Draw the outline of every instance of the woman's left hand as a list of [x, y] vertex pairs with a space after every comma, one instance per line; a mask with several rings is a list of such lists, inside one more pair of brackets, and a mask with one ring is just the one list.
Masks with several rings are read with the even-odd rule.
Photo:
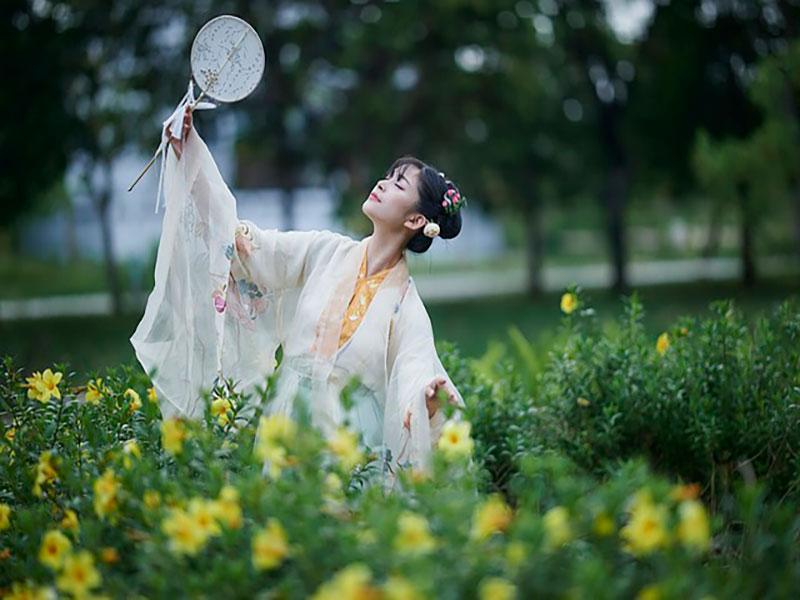
[[[441, 388], [447, 393], [448, 401], [454, 405], [458, 404], [457, 396], [449, 385], [444, 377], [437, 376], [426, 386], [425, 391], [426, 402], [428, 413], [428, 419], [432, 418], [435, 414], [439, 407], [439, 401], [437, 397], [437, 391]], [[403, 424], [405, 428], [410, 430], [411, 412], [409, 409], [406, 414]]]

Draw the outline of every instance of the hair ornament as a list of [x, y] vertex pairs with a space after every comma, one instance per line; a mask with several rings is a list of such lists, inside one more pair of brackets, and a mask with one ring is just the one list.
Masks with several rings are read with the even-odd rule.
[[433, 238], [439, 235], [440, 231], [439, 225], [435, 222], [430, 221], [426, 224], [423, 230], [424, 235], [430, 238]]
[[453, 215], [457, 213], [461, 208], [467, 204], [466, 198], [462, 196], [452, 183], [448, 181], [447, 183], [448, 189], [444, 192], [441, 204], [447, 214]]

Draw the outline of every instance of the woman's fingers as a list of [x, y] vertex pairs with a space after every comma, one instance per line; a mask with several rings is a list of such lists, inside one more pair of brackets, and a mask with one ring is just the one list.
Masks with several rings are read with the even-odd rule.
[[411, 412], [407, 411], [405, 418], [403, 422], [403, 426], [410, 431]]

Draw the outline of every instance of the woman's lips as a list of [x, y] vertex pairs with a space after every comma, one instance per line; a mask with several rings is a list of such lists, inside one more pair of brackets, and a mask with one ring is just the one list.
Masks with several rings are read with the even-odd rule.
[[376, 196], [374, 192], [372, 193], [371, 193], [369, 197], [373, 200], [379, 202], [380, 202], [379, 198]]

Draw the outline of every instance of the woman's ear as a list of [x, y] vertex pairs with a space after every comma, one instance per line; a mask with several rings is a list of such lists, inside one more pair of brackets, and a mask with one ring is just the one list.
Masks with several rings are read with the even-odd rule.
[[419, 213], [414, 213], [405, 219], [404, 226], [416, 233], [416, 231], [422, 228], [427, 224], [428, 220], [423, 214]]

